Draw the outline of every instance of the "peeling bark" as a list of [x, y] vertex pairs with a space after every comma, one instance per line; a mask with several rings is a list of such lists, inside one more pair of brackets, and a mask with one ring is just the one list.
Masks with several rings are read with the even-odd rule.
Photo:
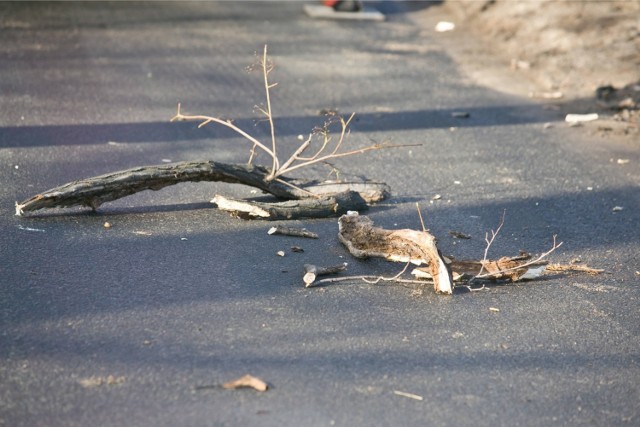
[[426, 264], [434, 282], [434, 288], [437, 293], [452, 294], [454, 285], [450, 269], [446, 264], [436, 245], [436, 238], [426, 231], [419, 231], [407, 229], [397, 230], [387, 230], [373, 226], [373, 222], [366, 216], [359, 216], [356, 212], [341, 216], [339, 220], [339, 238], [353, 256], [360, 258], [375, 257], [381, 257], [391, 261], [410, 262], [418, 265]]

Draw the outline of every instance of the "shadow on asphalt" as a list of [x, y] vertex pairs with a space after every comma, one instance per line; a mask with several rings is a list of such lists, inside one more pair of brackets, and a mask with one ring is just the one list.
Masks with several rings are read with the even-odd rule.
[[[22, 126], [0, 127], [0, 148], [103, 144], [111, 141], [123, 143], [164, 142], [234, 137], [238, 135], [226, 128], [213, 125], [198, 129], [196, 122], [169, 123], [169, 117], [166, 122], [152, 122], [130, 123], [64, 125]], [[404, 111], [385, 113], [360, 113], [355, 116], [354, 132], [367, 132], [382, 131], [476, 127], [488, 127], [546, 122], [550, 119], [545, 115], [531, 113], [534, 107], [530, 104], [500, 106], [411, 111]], [[297, 135], [300, 129], [309, 130], [323, 124], [324, 116], [279, 117], [275, 118], [278, 134], [288, 136]], [[239, 119], [234, 121], [240, 128], [253, 129], [256, 121], [252, 119]], [[458, 118], [451, 116], [458, 112], [469, 113], [469, 118]], [[278, 122], [287, 125], [278, 127]]]

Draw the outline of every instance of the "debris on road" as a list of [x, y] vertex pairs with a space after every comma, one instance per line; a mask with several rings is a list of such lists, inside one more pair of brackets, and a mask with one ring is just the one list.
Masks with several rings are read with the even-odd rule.
[[411, 393], [406, 392], [397, 390], [394, 390], [393, 393], [398, 396], [406, 397], [412, 399], [420, 401], [422, 401], [424, 400], [423, 396], [418, 395]]
[[93, 388], [98, 387], [104, 385], [118, 385], [124, 383], [126, 379], [124, 376], [120, 376], [116, 377], [112, 375], [105, 376], [93, 376], [86, 378], [81, 379], [78, 381], [81, 386], [87, 388]]
[[338, 273], [346, 270], [347, 262], [342, 264], [330, 267], [318, 267], [312, 264], [304, 264], [304, 273], [303, 280], [306, 288], [314, 286], [314, 282], [318, 276], [324, 276]]
[[567, 114], [565, 118], [565, 121], [571, 124], [576, 123], [581, 123], [593, 121], [598, 120], [599, 116], [597, 113], [591, 113], [589, 114]]
[[267, 233], [270, 235], [285, 235], [289, 236], [310, 238], [314, 239], [318, 239], [318, 234], [307, 230], [308, 229], [302, 228], [289, 227], [285, 226], [279, 225], [270, 228]]
[[436, 24], [435, 29], [436, 32], [444, 32], [451, 31], [455, 29], [455, 23], [447, 21], [441, 21]]
[[[349, 126], [356, 113], [348, 117], [330, 116], [323, 126], [313, 130], [288, 159], [281, 161], [276, 154], [277, 143], [270, 100], [270, 89], [277, 85], [269, 82], [268, 75], [273, 69], [273, 63], [267, 56], [267, 45], [256, 66], [262, 71], [266, 98], [266, 108], [258, 108], [269, 123], [271, 131], [271, 141], [263, 143], [235, 125], [233, 121], [210, 116], [182, 114], [180, 103], [172, 121], [198, 121], [200, 128], [212, 122], [231, 129], [252, 144], [248, 164], [229, 164], [210, 161], [191, 161], [172, 163], [170, 159], [162, 159], [166, 164], [135, 168], [68, 183], [32, 197], [15, 206], [15, 214], [20, 216], [27, 212], [46, 208], [80, 206], [87, 206], [95, 210], [103, 204], [145, 190], [157, 190], [183, 182], [216, 181], [248, 185], [269, 193], [287, 202], [267, 203], [234, 200], [218, 196], [213, 200], [222, 209], [226, 209], [243, 218], [257, 218], [282, 219], [338, 216], [349, 210], [365, 210], [368, 204], [385, 199], [389, 194], [389, 188], [386, 184], [367, 181], [349, 182], [325, 182], [293, 180], [284, 176], [289, 172], [337, 158], [361, 154], [370, 151], [408, 146], [379, 143], [346, 151], [340, 150], [350, 132]], [[271, 168], [253, 165], [257, 149], [271, 157]], [[339, 135], [336, 139], [329, 134], [334, 124], [339, 124]], [[306, 152], [314, 149], [316, 153], [310, 156]]]
[[228, 389], [251, 388], [255, 390], [260, 392], [264, 392], [268, 390], [268, 384], [264, 381], [258, 378], [248, 374], [235, 380], [227, 382], [221, 385], [223, 389]]
[[373, 221], [365, 216], [361, 216], [356, 212], [350, 212], [349, 214], [341, 216], [339, 220], [339, 239], [347, 248], [352, 255], [358, 258], [379, 257], [398, 262], [410, 262], [418, 265], [426, 263], [434, 282], [434, 288], [437, 293], [452, 294], [453, 290], [453, 281], [450, 270], [437, 249], [435, 237], [426, 231], [418, 231], [409, 229], [395, 230], [387, 230], [373, 226]]

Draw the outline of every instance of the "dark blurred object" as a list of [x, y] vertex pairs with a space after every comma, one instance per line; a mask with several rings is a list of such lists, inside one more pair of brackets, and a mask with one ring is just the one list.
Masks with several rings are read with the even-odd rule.
[[324, 0], [323, 3], [326, 6], [332, 7], [335, 11], [348, 12], [357, 12], [362, 10], [363, 6], [361, 1], [355, 0], [343, 0], [345, 1], [337, 0]]

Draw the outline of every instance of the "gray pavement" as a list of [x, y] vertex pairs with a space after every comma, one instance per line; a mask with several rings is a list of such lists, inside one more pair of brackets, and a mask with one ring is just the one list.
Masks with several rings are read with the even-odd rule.
[[[385, 23], [313, 21], [305, 17], [300, 3], [190, 2], [145, 4], [123, 3], [0, 3], [0, 261], [0, 426], [435, 425], [636, 425], [640, 424], [638, 288], [640, 155], [636, 144], [599, 138], [563, 125], [558, 114], [526, 101], [471, 84], [448, 54], [446, 44], [432, 32], [430, 8], [377, 3], [388, 15]], [[283, 151], [292, 150], [299, 136], [322, 122], [319, 110], [333, 108], [358, 114], [349, 143], [359, 147], [378, 141], [423, 145], [335, 161], [343, 176], [360, 175], [391, 184], [393, 198], [368, 212], [377, 223], [388, 228], [420, 227], [414, 203], [421, 202], [428, 226], [439, 239], [442, 251], [463, 258], [482, 258], [484, 233], [495, 227], [506, 208], [506, 224], [490, 252], [494, 257], [547, 250], [555, 233], [564, 243], [551, 260], [564, 263], [576, 258], [607, 271], [606, 275], [550, 277], [535, 283], [491, 286], [489, 291], [437, 296], [429, 289], [352, 282], [305, 290], [300, 283], [302, 264], [348, 262], [351, 274], [395, 274], [399, 267], [380, 260], [352, 260], [337, 240], [337, 220], [292, 221], [322, 235], [317, 241], [266, 235], [271, 223], [235, 220], [206, 203], [215, 194], [254, 198], [250, 188], [218, 183], [187, 184], [136, 195], [105, 205], [96, 214], [77, 208], [15, 218], [13, 203], [67, 181], [146, 164], [197, 159], [244, 162], [249, 145], [225, 129], [167, 122], [181, 101], [185, 112], [227, 116], [264, 138], [268, 128], [254, 120], [253, 105], [262, 102], [260, 75], [243, 71], [266, 42], [275, 62], [273, 99]], [[195, 389], [198, 385], [219, 384], [250, 372], [271, 384], [270, 391]], [[124, 382], [85, 388], [83, 379], [112, 376]], [[301, 173], [307, 177], [328, 177], [331, 168], [321, 165]], [[455, 241], [449, 229], [473, 235], [470, 241]], [[469, 111], [469, 119], [451, 118], [452, 111]], [[423, 401], [397, 395], [394, 390], [423, 397]], [[289, 251], [292, 245], [303, 246], [304, 254]]]

